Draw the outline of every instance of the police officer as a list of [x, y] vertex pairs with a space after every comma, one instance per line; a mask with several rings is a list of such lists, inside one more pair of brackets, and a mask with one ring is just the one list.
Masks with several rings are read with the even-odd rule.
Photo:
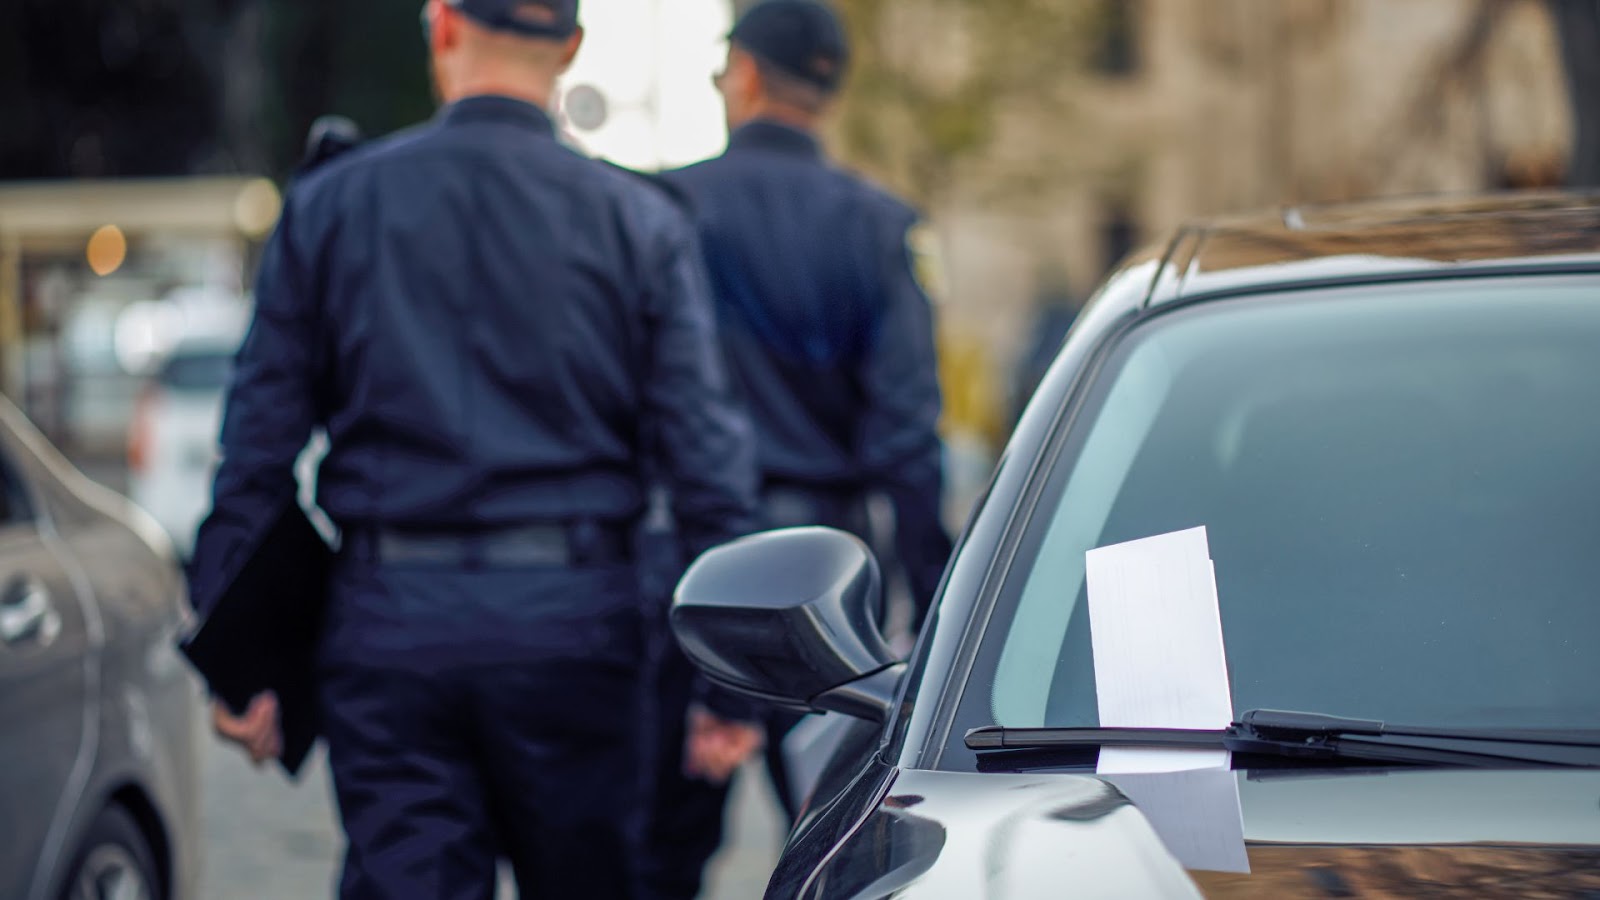
[[[329, 447], [318, 477], [318, 503], [342, 531], [319, 658], [322, 725], [348, 845], [341, 890], [345, 898], [493, 897], [497, 856], [510, 858], [523, 897], [619, 897], [631, 894], [642, 620], [629, 539], [645, 503], [642, 471], [661, 473], [672, 489], [673, 511], [688, 556], [748, 529], [756, 497], [753, 446], [747, 422], [730, 402], [695, 233], [681, 213], [648, 186], [559, 146], [546, 112], [556, 79], [578, 51], [577, 0], [429, 0], [424, 12], [436, 89], [446, 105], [431, 123], [328, 160], [295, 183], [261, 264], [255, 317], [228, 397], [213, 512], [199, 536], [191, 591], [202, 609], [221, 593], [278, 514], [295, 501], [294, 463], [314, 426], [326, 428]], [[263, 695], [241, 716], [218, 708], [218, 728], [263, 760], [278, 750], [273, 697]], [[644, 434], [657, 459], [643, 460]]]
[[[816, 133], [842, 83], [849, 59], [844, 29], [828, 6], [811, 0], [767, 0], [748, 9], [732, 30], [726, 68], [717, 78], [731, 130], [729, 148], [721, 157], [662, 176], [688, 203], [696, 217], [716, 298], [719, 326], [733, 379], [756, 428], [762, 477], [763, 527], [825, 524], [867, 535], [864, 497], [875, 490], [889, 496], [896, 514], [896, 552], [908, 578], [920, 625], [951, 548], [941, 524], [942, 448], [935, 429], [940, 411], [931, 307], [915, 272], [919, 226], [915, 211], [888, 194], [828, 164]], [[648, 865], [657, 896], [693, 897], [702, 865], [719, 841], [724, 789], [716, 784], [731, 766], [709, 772], [710, 780], [677, 778], [677, 734], [663, 735]], [[779, 742], [794, 718], [775, 715], [766, 737], [769, 767], [792, 815]], [[682, 669], [663, 677], [660, 691], [666, 708], [693, 699]], [[704, 743], [730, 745], [718, 732], [707, 729]], [[692, 752], [702, 737], [692, 725], [686, 740]]]

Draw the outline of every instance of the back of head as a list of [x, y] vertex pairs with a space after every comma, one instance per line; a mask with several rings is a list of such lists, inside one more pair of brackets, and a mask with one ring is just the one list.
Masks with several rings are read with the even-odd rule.
[[742, 15], [728, 37], [733, 48], [749, 55], [760, 68], [763, 86], [770, 102], [800, 113], [814, 115], [821, 112], [842, 85], [849, 63], [849, 44], [843, 24], [832, 8], [819, 0], [762, 0]]
[[572, 37], [579, 29], [578, 18], [579, 0], [444, 0], [444, 5], [459, 11], [486, 29], [503, 34], [562, 42]]
[[556, 78], [572, 63], [583, 34], [578, 22], [578, 0], [432, 0], [424, 10], [436, 87], [446, 103], [473, 94], [505, 94], [547, 106]]
[[830, 95], [836, 92], [842, 83], [849, 60], [849, 45], [842, 23], [831, 8], [818, 0], [764, 0], [751, 8], [739, 19], [730, 35], [731, 42], [780, 72]]

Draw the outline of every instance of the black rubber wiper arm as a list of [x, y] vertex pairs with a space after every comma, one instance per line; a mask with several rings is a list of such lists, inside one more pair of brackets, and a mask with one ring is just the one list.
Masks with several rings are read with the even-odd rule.
[[1420, 737], [1465, 741], [1501, 742], [1584, 747], [1600, 747], [1600, 730], [1554, 730], [1499, 728], [1456, 728], [1416, 726], [1301, 712], [1260, 709], [1246, 712], [1229, 730], [1250, 733], [1263, 737], [1288, 739], [1326, 737], [1370, 736]]
[[1446, 728], [1403, 725], [1310, 713], [1270, 710], [1252, 710], [1231, 726], [1227, 747], [1236, 752], [1331, 758], [1347, 758], [1415, 764], [1499, 766], [1515, 765], [1600, 767], [1600, 732], [1589, 730], [1562, 731], [1496, 728]]
[[965, 746], [975, 750], [1071, 748], [1076, 747], [1098, 747], [1104, 745], [1128, 745], [1185, 748], [1221, 749], [1229, 735], [1228, 730], [1196, 730], [1161, 728], [1012, 728], [998, 725], [970, 729], [965, 736]]
[[1500, 766], [1511, 764], [1574, 766], [1600, 766], [1600, 732], [1499, 729], [1449, 729], [1387, 724], [1383, 722], [1278, 710], [1251, 710], [1224, 730], [1197, 730], [1154, 728], [1008, 728], [997, 726], [973, 729], [965, 737], [966, 747], [981, 751], [1094, 747], [1112, 745], [1230, 750], [1234, 752], [1323, 759], [1338, 758], [1411, 764]]

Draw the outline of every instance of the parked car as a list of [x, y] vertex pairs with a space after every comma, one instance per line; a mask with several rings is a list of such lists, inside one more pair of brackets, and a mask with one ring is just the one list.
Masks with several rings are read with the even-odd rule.
[[131, 503], [78, 474], [9, 403], [0, 399], [0, 647], [0, 861], [0, 898], [146, 898], [164, 900], [193, 896], [197, 867], [200, 752], [205, 735], [201, 689], [173, 648], [188, 606], [174, 552], [161, 528]]
[[[879, 577], [869, 550], [842, 533], [807, 528], [753, 536], [707, 553], [683, 578], [672, 624], [691, 657], [717, 683], [797, 709], [833, 712], [851, 731], [817, 778], [767, 889], [767, 898], [936, 898], [1278, 896], [1591, 896], [1600, 894], [1600, 267], [1600, 196], [1525, 195], [1305, 209], [1191, 227], [1116, 272], [1080, 317], [1028, 409], [954, 555], [934, 610], [908, 662], [889, 654], [871, 618]], [[1236, 722], [1178, 738], [1233, 753], [1216, 786], [1238, 798], [1233, 821], [1180, 773], [1142, 783], [1096, 773], [1101, 745], [1165, 747], [1175, 732], [1102, 729], [1085, 581], [1088, 550], [1198, 526], [1208, 528]], [[1199, 862], [1241, 819], [1248, 874]]]

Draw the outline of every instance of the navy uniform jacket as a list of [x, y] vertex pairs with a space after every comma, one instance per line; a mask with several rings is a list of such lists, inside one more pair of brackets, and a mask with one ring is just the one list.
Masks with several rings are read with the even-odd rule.
[[804, 132], [765, 120], [737, 129], [724, 156], [662, 175], [667, 185], [685, 198], [696, 216], [717, 303], [719, 324], [731, 372], [756, 429], [761, 472], [766, 483], [829, 491], [884, 490], [896, 505], [898, 547], [920, 609], [930, 600], [951, 548], [941, 524], [942, 448], [936, 429], [941, 407], [930, 302], [915, 278], [906, 239], [918, 215], [899, 200], [826, 163], [816, 140]]
[[650, 466], [672, 484], [676, 516], [689, 554], [748, 530], [754, 498], [753, 446], [747, 422], [732, 403], [716, 342], [713, 312], [693, 228], [672, 204], [646, 185], [560, 146], [547, 116], [533, 105], [486, 95], [456, 102], [423, 126], [345, 154], [310, 173], [292, 189], [260, 266], [254, 321], [238, 357], [224, 421], [213, 511], [198, 535], [191, 594], [202, 610], [237, 571], [277, 513], [296, 498], [292, 467], [315, 425], [326, 427], [330, 447], [318, 477], [318, 503], [337, 524], [447, 529], [587, 519], [628, 523], [644, 509], [641, 448], [647, 442], [660, 457]]

